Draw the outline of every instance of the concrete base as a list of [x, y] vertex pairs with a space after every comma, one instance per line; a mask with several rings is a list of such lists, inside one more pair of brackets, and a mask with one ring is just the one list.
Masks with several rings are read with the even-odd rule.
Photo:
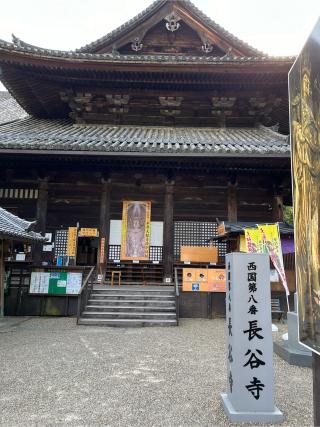
[[235, 410], [233, 406], [228, 397], [228, 395], [223, 393], [221, 396], [222, 402], [225, 412], [229, 418], [233, 422], [243, 422], [247, 423], [251, 422], [260, 423], [279, 423], [283, 421], [284, 417], [282, 413], [279, 409], [275, 407], [273, 412], [240, 412]]
[[289, 345], [288, 341], [280, 340], [282, 341], [274, 342], [273, 347], [275, 353], [280, 357], [291, 365], [293, 365], [312, 368], [312, 352], [307, 350], [303, 351], [296, 349], [292, 349]]

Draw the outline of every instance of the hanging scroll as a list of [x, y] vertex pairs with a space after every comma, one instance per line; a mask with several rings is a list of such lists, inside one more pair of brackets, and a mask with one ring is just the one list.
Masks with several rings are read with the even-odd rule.
[[151, 201], [123, 201], [122, 231], [121, 258], [123, 260], [149, 260], [150, 237], [151, 217]]

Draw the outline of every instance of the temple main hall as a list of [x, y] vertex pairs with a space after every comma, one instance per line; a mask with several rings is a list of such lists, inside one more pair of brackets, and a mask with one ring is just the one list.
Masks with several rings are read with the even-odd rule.
[[[36, 221], [35, 230], [48, 238], [45, 244], [12, 246], [6, 266], [11, 278], [6, 299], [6, 309], [8, 314], [75, 314], [75, 297], [45, 296], [30, 292], [30, 275], [32, 271], [80, 271], [94, 267], [95, 280], [102, 286], [141, 286], [146, 289], [167, 288], [183, 281], [183, 268], [224, 270], [224, 258], [230, 242], [217, 238], [220, 224], [270, 223], [283, 222], [283, 205], [291, 205], [290, 157], [287, 79], [294, 58], [268, 56], [229, 33], [187, 0], [157, 0], [138, 15], [106, 35], [73, 51], [54, 50], [32, 45], [14, 36], [11, 42], [0, 40], [0, 80], [9, 92], [0, 94], [0, 164], [0, 206], [29, 221]], [[180, 316], [209, 317], [224, 314], [224, 292], [214, 292], [183, 292], [180, 286]], [[204, 259], [185, 254], [186, 248], [208, 248]]]

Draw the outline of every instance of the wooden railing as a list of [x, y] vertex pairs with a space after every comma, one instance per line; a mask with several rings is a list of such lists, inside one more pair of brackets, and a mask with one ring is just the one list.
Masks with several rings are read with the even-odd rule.
[[91, 293], [93, 289], [94, 275], [94, 273], [95, 267], [92, 267], [84, 280], [79, 292], [78, 296], [77, 317], [77, 325], [78, 323], [80, 318], [83, 311], [86, 306]]

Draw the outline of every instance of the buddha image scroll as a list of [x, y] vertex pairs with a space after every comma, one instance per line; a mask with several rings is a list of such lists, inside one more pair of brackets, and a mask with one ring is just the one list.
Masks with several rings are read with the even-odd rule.
[[306, 345], [314, 351], [320, 353], [320, 237], [320, 19], [289, 74], [291, 134], [294, 210], [295, 216], [294, 221], [296, 249], [296, 276], [298, 296], [299, 332], [299, 338], [301, 343]]
[[151, 203], [148, 201], [125, 201], [123, 204], [122, 229], [121, 259], [126, 260], [149, 260], [150, 236]]

